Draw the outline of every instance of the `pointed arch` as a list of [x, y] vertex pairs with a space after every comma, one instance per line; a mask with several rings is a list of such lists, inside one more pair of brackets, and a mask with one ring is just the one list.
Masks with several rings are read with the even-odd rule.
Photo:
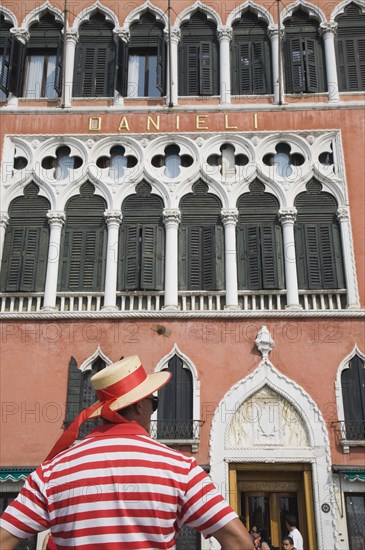
[[228, 15], [226, 25], [228, 26], [232, 26], [232, 24], [240, 19], [242, 14], [247, 11], [250, 11], [258, 17], [258, 19], [262, 20], [268, 24], [266, 25], [274, 25], [274, 20], [270, 12], [263, 7], [252, 0], [248, 0], [242, 4], [238, 6]]
[[248, 447], [231, 445], [228, 438], [230, 425], [233, 423], [236, 413], [247, 400], [266, 386], [276, 394], [293, 409], [300, 420], [307, 436], [307, 442], [300, 448], [293, 447], [285, 448], [285, 453], [282, 445], [274, 445], [270, 447], [270, 462], [279, 464], [283, 462], [300, 463], [307, 463], [312, 465], [312, 484], [314, 507], [314, 513], [317, 524], [317, 542], [319, 548], [336, 548], [334, 533], [335, 517], [333, 508], [330, 512], [330, 517], [322, 519], [321, 506], [328, 495], [328, 483], [332, 483], [329, 439], [325, 421], [317, 405], [307, 392], [295, 382], [278, 371], [266, 356], [264, 357], [255, 370], [249, 375], [236, 383], [224, 396], [218, 405], [214, 414], [210, 437], [210, 448], [211, 476], [214, 482], [220, 487], [226, 487], [226, 497], [229, 498], [229, 469], [231, 463], [267, 463], [268, 453], [267, 446], [259, 445]]
[[[160, 372], [168, 368], [168, 364], [171, 359], [176, 355], [182, 362], [184, 368], [189, 370], [192, 376], [193, 386], [193, 419], [198, 420], [200, 417], [200, 383], [198, 371], [195, 365], [189, 357], [181, 351], [176, 343], [175, 343], [171, 351], [166, 355], [162, 358], [155, 368], [155, 372]], [[157, 413], [154, 413], [154, 419], [157, 419]]]
[[130, 12], [126, 17], [124, 23], [124, 28], [129, 30], [131, 25], [139, 21], [142, 15], [143, 15], [147, 12], [149, 12], [155, 16], [157, 20], [161, 21], [167, 28], [168, 21], [167, 17], [166, 12], [155, 6], [148, 0], [146, 0], [143, 4], [137, 7]]
[[218, 13], [207, 5], [203, 4], [200, 0], [196, 0], [194, 4], [186, 9], [177, 16], [175, 24], [180, 27], [184, 23], [188, 22], [191, 16], [198, 11], [200, 11], [205, 14], [208, 20], [214, 22], [217, 26], [217, 27], [222, 25], [222, 21]]
[[332, 12], [330, 18], [330, 22], [335, 22], [336, 18], [340, 15], [344, 14], [345, 10], [349, 5], [353, 4], [360, 8], [363, 14], [365, 14], [365, 4], [363, 1], [359, 0], [343, 0], [345, 1], [338, 3]]
[[0, 14], [3, 14], [5, 22], [11, 22], [14, 27], [18, 27], [18, 23], [16, 15], [10, 10], [3, 6], [0, 6]]
[[365, 354], [360, 351], [359, 347], [356, 344], [353, 349], [343, 360], [340, 364], [337, 372], [335, 384], [335, 390], [337, 409], [338, 417], [338, 421], [345, 420], [343, 396], [341, 377], [343, 371], [350, 368], [351, 360], [357, 356], [362, 360], [365, 361]]
[[23, 20], [21, 27], [22, 29], [29, 30], [30, 26], [34, 23], [40, 21], [41, 17], [47, 13], [49, 13], [54, 16], [55, 20], [61, 22], [63, 25], [64, 21], [64, 17], [62, 11], [57, 8], [53, 7], [51, 3], [48, 0], [41, 5], [37, 7], [33, 10], [27, 14]]
[[316, 5], [311, 3], [304, 0], [298, 0], [291, 5], [286, 6], [282, 12], [282, 20], [283, 22], [292, 17], [293, 13], [298, 9], [303, 9], [311, 17], [315, 19], [320, 23], [326, 23], [326, 18], [322, 10]]
[[92, 366], [92, 365], [96, 359], [100, 358], [101, 360], [105, 362], [106, 366], [112, 365], [113, 361], [105, 354], [104, 354], [99, 344], [94, 353], [84, 360], [84, 362], [80, 365], [79, 369], [82, 373], [88, 370], [91, 370]]
[[81, 11], [75, 19], [72, 29], [79, 30], [80, 26], [84, 23], [88, 21], [92, 15], [98, 12], [105, 16], [106, 22], [112, 23], [116, 29], [120, 27], [119, 21], [115, 13], [109, 8], [105, 6], [98, 0], [90, 6]]

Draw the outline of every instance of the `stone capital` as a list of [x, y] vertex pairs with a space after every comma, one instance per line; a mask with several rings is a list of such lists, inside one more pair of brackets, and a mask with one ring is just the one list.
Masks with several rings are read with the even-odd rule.
[[282, 224], [285, 223], [290, 223], [294, 224], [295, 220], [296, 222], [297, 209], [293, 207], [289, 208], [284, 208], [279, 210], [279, 219]]
[[331, 33], [334, 35], [336, 33], [337, 29], [337, 23], [333, 22], [329, 22], [323, 23], [323, 21], [320, 25], [320, 35], [323, 36], [324, 34]]
[[126, 43], [128, 43], [130, 38], [130, 31], [126, 29], [122, 28], [119, 29], [115, 30], [114, 31], [115, 35]]
[[30, 35], [30, 34], [26, 29], [18, 28], [13, 28], [9, 30], [11, 31], [10, 32], [16, 36], [21, 42], [25, 44], [29, 41]]
[[341, 222], [345, 222], [349, 221], [349, 209], [347, 206], [343, 206], [338, 208], [336, 213], [337, 215], [338, 220]]
[[121, 211], [117, 210], [105, 210], [104, 215], [105, 219], [108, 226], [112, 224], [116, 224], [119, 226], [122, 220], [122, 215]]
[[6, 228], [9, 222], [9, 215], [5, 212], [0, 212], [0, 227]]
[[179, 42], [181, 38], [181, 32], [179, 28], [174, 26], [174, 27], [171, 28], [171, 41], [176, 43], [180, 43]]
[[54, 225], [58, 225], [62, 226], [65, 222], [66, 217], [64, 212], [62, 211], [48, 211], [47, 214], [48, 222], [50, 226]]
[[[275, 37], [279, 37], [279, 30], [277, 25], [273, 25], [273, 24], [268, 26], [267, 32], [270, 39], [270, 40]], [[284, 35], [284, 31], [283, 27], [280, 31], [280, 33], [281, 39]]]
[[224, 225], [229, 224], [237, 224], [238, 220], [238, 210], [236, 209], [222, 209], [221, 214], [222, 221]]
[[219, 41], [223, 40], [224, 39], [231, 40], [233, 35], [233, 32], [231, 27], [226, 26], [222, 26], [217, 29], [217, 34]]
[[180, 223], [181, 219], [181, 213], [179, 209], [173, 209], [165, 208], [163, 211], [163, 219], [165, 224], [173, 223], [178, 224]]
[[66, 33], [66, 42], [77, 44], [79, 37], [79, 33], [77, 29], [68, 29]]

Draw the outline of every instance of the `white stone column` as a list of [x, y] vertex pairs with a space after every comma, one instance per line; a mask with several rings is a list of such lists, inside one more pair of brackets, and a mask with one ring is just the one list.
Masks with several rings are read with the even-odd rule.
[[1, 267], [1, 263], [4, 246], [5, 237], [6, 231], [9, 221], [9, 215], [5, 212], [0, 212], [0, 269]]
[[324, 41], [324, 46], [328, 87], [328, 92], [329, 102], [340, 102], [338, 84], [337, 65], [336, 61], [335, 42], [335, 36], [337, 25], [337, 23], [321, 23], [320, 27], [322, 36]]
[[172, 310], [179, 310], [178, 299], [178, 229], [181, 217], [179, 209], [169, 209], [165, 208], [163, 212], [165, 228], [165, 284], [164, 305], [163, 309]]
[[[181, 34], [180, 29], [176, 27], [171, 27], [171, 43], [170, 47], [171, 57], [171, 63], [169, 59], [168, 65], [171, 69], [171, 76], [168, 70], [167, 89], [167, 98], [168, 104], [171, 103], [173, 107], [178, 105], [178, 45], [181, 38]], [[171, 99], [170, 96], [170, 91], [169, 78], [171, 78]]]
[[236, 243], [236, 227], [238, 219], [238, 209], [223, 209], [221, 215], [225, 233], [225, 268], [226, 290], [226, 302], [225, 309], [232, 310], [239, 309], [238, 302], [237, 262]]
[[270, 38], [271, 43], [272, 65], [273, 93], [274, 91], [274, 103], [278, 104], [280, 100], [280, 78], [281, 80], [281, 91], [283, 91], [283, 82], [282, 75], [279, 74], [279, 31], [277, 25], [270, 25], [268, 29], [268, 34]]
[[42, 310], [56, 310], [56, 297], [59, 267], [60, 253], [61, 234], [65, 219], [65, 213], [61, 211], [48, 211], [47, 216], [50, 227], [50, 233], [48, 254], [44, 298]]
[[[30, 36], [29, 32], [27, 30], [18, 28], [12, 28], [11, 30], [10, 28], [10, 33], [14, 34], [23, 44], [27, 44], [29, 40]], [[13, 108], [18, 106], [18, 97], [17, 97], [11, 93], [10, 92], [7, 99], [7, 103], [6, 107]], [[24, 86], [24, 82], [23, 80], [23, 84]]]
[[[116, 51], [118, 51], [119, 41], [122, 40], [126, 44], [128, 44], [130, 36], [130, 32], [125, 29], [114, 29], [115, 39], [117, 43], [116, 46]], [[124, 106], [124, 97], [116, 90], [114, 90], [113, 107]], [[128, 59], [127, 61], [127, 67], [123, 67], [123, 71], [125, 72], [125, 77], [128, 78]]]
[[117, 279], [118, 259], [119, 227], [122, 220], [122, 216], [121, 211], [107, 210], [104, 214], [108, 229], [106, 264], [104, 299], [104, 304], [102, 309], [113, 310], [117, 309], [116, 302]]
[[294, 225], [296, 218], [297, 210], [293, 207], [291, 208], [284, 208], [279, 211], [279, 217], [283, 230], [284, 267], [285, 271], [286, 287], [286, 309], [301, 309], [299, 302], [298, 284], [296, 260], [296, 256], [294, 234]]
[[231, 71], [230, 46], [230, 42], [232, 38], [232, 31], [231, 27], [226, 27], [225, 26], [218, 28], [217, 35], [219, 40], [220, 50], [220, 103], [224, 105], [225, 104], [231, 104]]
[[342, 247], [344, 267], [345, 277], [347, 292], [347, 309], [356, 309], [359, 307], [359, 303], [356, 282], [356, 275], [353, 251], [351, 236], [349, 214], [349, 208], [346, 206], [342, 207], [339, 207], [337, 211], [337, 217], [340, 223]]
[[75, 57], [75, 52], [78, 39], [79, 38], [78, 31], [74, 29], [71, 29], [66, 32], [66, 54], [64, 62], [65, 63], [64, 78], [64, 107], [68, 108], [71, 107], [72, 100], [73, 86], [74, 71]]

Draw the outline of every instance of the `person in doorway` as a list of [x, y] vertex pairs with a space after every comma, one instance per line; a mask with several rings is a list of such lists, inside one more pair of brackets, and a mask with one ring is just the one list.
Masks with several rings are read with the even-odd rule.
[[284, 537], [282, 541], [282, 550], [296, 550], [294, 544], [292, 537], [288, 536], [289, 537]]
[[[224, 550], [254, 550], [250, 536], [231, 507], [226, 503], [206, 474], [192, 457], [188, 457], [151, 439], [149, 432], [151, 416], [158, 404], [158, 398], [152, 394], [166, 384], [172, 374], [166, 371], [148, 375], [137, 356], [131, 356], [107, 367], [90, 378], [99, 400], [80, 414], [58, 440], [45, 461], [30, 475], [18, 496], [6, 509], [0, 520], [0, 550], [13, 550], [19, 541], [50, 527], [56, 545], [59, 550], [83, 548], [110, 550], [117, 548], [174, 549], [178, 532], [185, 524], [195, 529], [207, 537], [214, 536]], [[102, 417], [106, 423], [97, 427], [82, 440], [74, 444], [81, 424], [88, 419]]]
[[289, 533], [288, 535], [293, 539], [293, 543], [296, 550], [303, 550], [303, 539], [301, 534], [297, 527], [297, 520], [295, 516], [293, 515], [287, 515], [286, 518], [286, 525], [288, 529]]

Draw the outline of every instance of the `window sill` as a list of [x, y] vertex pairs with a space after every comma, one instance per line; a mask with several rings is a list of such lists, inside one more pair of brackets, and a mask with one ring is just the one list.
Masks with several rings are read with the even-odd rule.
[[341, 440], [340, 445], [341, 443], [342, 448], [344, 453], [347, 454], [350, 452], [350, 447], [365, 447], [365, 440]]

